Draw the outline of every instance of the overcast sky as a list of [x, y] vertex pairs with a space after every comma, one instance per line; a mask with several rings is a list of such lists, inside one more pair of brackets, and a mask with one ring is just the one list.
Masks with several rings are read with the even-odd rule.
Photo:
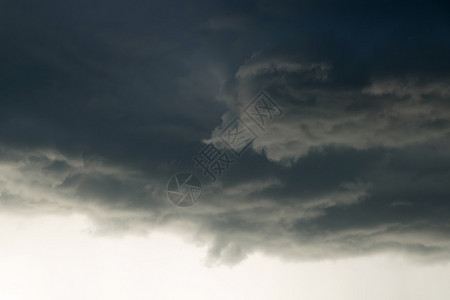
[[[76, 257], [88, 270], [97, 256], [109, 255], [101, 267], [117, 263], [120, 251], [145, 259], [145, 253], [135, 248], [166, 252], [167, 248], [180, 247], [201, 260], [185, 267], [202, 278], [240, 278], [248, 267], [256, 282], [270, 282], [276, 292], [264, 292], [260, 299], [361, 299], [361, 294], [345, 292], [340, 285], [330, 286], [334, 294], [301, 294], [295, 282], [281, 280], [284, 273], [308, 278], [306, 270], [316, 270], [310, 286], [320, 286], [321, 276], [332, 282], [343, 276], [351, 282], [373, 269], [378, 279], [367, 279], [373, 290], [386, 290], [373, 299], [421, 299], [423, 294], [435, 299], [449, 299], [450, 293], [441, 287], [423, 285], [420, 292], [408, 294], [419, 279], [407, 275], [430, 272], [430, 277], [450, 276], [450, 10], [450, 6], [431, 1], [237, 1], [51, 1], [0, 0], [0, 190], [1, 236], [12, 243], [0, 242], [0, 261], [7, 270], [17, 270], [16, 263], [35, 274], [56, 262], [42, 250], [55, 245], [52, 251], [65, 251], [60, 263], [72, 264], [70, 257]], [[201, 197], [193, 207], [176, 207], [167, 196], [168, 181], [178, 172], [188, 172], [201, 182]], [[213, 179], [193, 158], [201, 156], [202, 149], [218, 150], [233, 162]], [[10, 289], [5, 282], [0, 287], [5, 299], [61, 299], [60, 293], [49, 294], [50, 286], [31, 294], [21, 294], [27, 286]], [[244, 151], [237, 153], [222, 137], [238, 121], [251, 137]], [[145, 273], [139, 260], [117, 265], [117, 281], [128, 272], [137, 278]], [[262, 94], [272, 107], [272, 115], [263, 119], [249, 111]], [[156, 270], [170, 269], [170, 256], [149, 255], [148, 261], [159, 260]], [[194, 288], [182, 292], [186, 299], [212, 299]], [[252, 283], [236, 289], [235, 299], [248, 299]], [[211, 290], [231, 298], [229, 287], [212, 284]], [[136, 293], [128, 299], [148, 299], [146, 290], [128, 287]], [[26, 244], [29, 253], [11, 260], [12, 252]], [[32, 280], [58, 283], [58, 272], [51, 272], [48, 278]], [[266, 267], [281, 276], [272, 281], [260, 268]], [[95, 287], [83, 285], [78, 286], [94, 299]], [[160, 299], [179, 299], [179, 294], [165, 294], [162, 288]], [[397, 274], [393, 256], [406, 271]], [[103, 284], [114, 292], [115, 280]], [[229, 275], [213, 273], [231, 267]], [[57, 235], [49, 228], [53, 226], [62, 228]], [[42, 266], [34, 268], [32, 263], [43, 259]], [[77, 244], [90, 245], [78, 252]], [[112, 292], [103, 299], [116, 299]], [[354, 270], [344, 276], [348, 266]], [[395, 288], [383, 289], [394, 282]]]

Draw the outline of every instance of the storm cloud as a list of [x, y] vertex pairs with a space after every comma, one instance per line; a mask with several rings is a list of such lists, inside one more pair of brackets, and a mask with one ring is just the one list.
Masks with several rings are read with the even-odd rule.
[[[369, 1], [364, 3], [321, 1], [225, 1], [165, 2], [79, 1], [75, 3], [14, 1], [3, 1], [0, 5], [0, 100], [0, 207], [4, 212], [18, 214], [87, 214], [95, 223], [99, 234], [144, 234], [157, 229], [172, 230], [193, 243], [209, 246], [208, 264], [237, 264], [255, 251], [289, 259], [317, 259], [356, 256], [385, 251], [405, 254], [417, 260], [449, 260], [450, 173], [450, 55], [449, 8], [438, 3], [411, 3], [407, 6], [380, 1]], [[214, 183], [191, 160], [206, 144], [215, 145], [227, 152], [218, 135], [236, 117], [244, 118], [244, 109], [262, 89], [284, 110], [283, 116], [270, 122], [241, 157]], [[165, 184], [180, 170], [195, 173], [203, 182], [203, 195], [197, 206], [182, 209], [169, 204]]]

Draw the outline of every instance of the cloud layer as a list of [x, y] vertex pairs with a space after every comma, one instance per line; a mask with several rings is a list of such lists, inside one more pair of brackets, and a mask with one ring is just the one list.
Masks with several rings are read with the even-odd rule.
[[[412, 5], [406, 7], [370, 1], [363, 6], [346, 0], [338, 5], [330, 2], [252, 1], [248, 3], [211, 1], [138, 3], [81, 1], [71, 4], [48, 1], [35, 4], [6, 1], [0, 5], [0, 32], [4, 41], [0, 49], [1, 68], [0, 73], [0, 206], [3, 211], [18, 214], [59, 214], [84, 213], [96, 223], [99, 234], [143, 234], [158, 229], [175, 231], [192, 242], [209, 246], [208, 263], [237, 264], [251, 253], [259, 251], [289, 259], [316, 259], [354, 256], [383, 251], [396, 252], [422, 260], [440, 261], [449, 259], [450, 173], [450, 42], [445, 7], [431, 2], [419, 10]], [[237, 116], [245, 119], [244, 109], [260, 90], [265, 90], [284, 111], [284, 115], [269, 122], [244, 155], [236, 160], [225, 174], [212, 184], [191, 159], [209, 142], [225, 149], [219, 138], [220, 133]], [[176, 208], [166, 200], [166, 183], [180, 170], [195, 173], [203, 182], [203, 194], [199, 205], [188, 209]], [[20, 18], [9, 17], [11, 12]]]

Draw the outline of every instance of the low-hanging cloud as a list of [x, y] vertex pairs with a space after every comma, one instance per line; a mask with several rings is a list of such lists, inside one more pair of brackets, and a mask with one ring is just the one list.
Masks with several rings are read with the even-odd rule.
[[[350, 3], [296, 3], [291, 1], [246, 3], [211, 1], [178, 3], [178, 10], [167, 9], [161, 0], [125, 7], [117, 2], [42, 3], [23, 13], [28, 22], [19, 22], [5, 15], [9, 10], [22, 11], [20, 4], [6, 1], [0, 5], [3, 40], [0, 97], [0, 207], [4, 212], [24, 215], [84, 213], [96, 223], [97, 234], [146, 234], [155, 230], [172, 230], [190, 241], [208, 247], [207, 264], [237, 264], [255, 251], [290, 259], [315, 259], [348, 257], [388, 251], [422, 260], [440, 261], [449, 259], [450, 141], [450, 72], [448, 39], [437, 24], [417, 24], [402, 16], [386, 14], [385, 5], [370, 3], [367, 8], [391, 21], [397, 29], [376, 22], [360, 31], [361, 8]], [[237, 115], [243, 117], [243, 109], [260, 90], [264, 90], [284, 109], [284, 115], [270, 122], [245, 154], [215, 183], [210, 183], [193, 164], [192, 158], [207, 142], [222, 147], [217, 136]], [[178, 171], [189, 171], [197, 174], [203, 182], [203, 194], [198, 206], [181, 210], [167, 202], [166, 183]], [[422, 19], [420, 13], [411, 10], [412, 20]]]

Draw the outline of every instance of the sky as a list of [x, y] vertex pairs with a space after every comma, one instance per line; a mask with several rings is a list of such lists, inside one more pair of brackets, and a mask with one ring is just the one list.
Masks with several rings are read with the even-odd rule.
[[437, 1], [233, 1], [53, 1], [0, 0], [0, 270], [0, 299], [247, 299], [252, 296], [263, 299], [449, 299], [450, 293], [443, 279], [450, 277], [450, 5]]

